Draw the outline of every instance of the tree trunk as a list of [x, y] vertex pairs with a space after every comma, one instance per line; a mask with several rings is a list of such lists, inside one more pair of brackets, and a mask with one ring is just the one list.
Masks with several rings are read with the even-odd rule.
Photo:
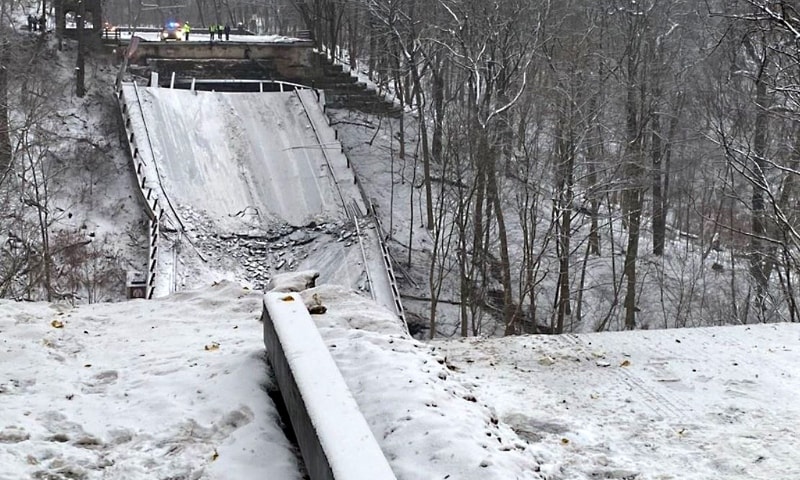
[[631, 188], [625, 192], [626, 202], [630, 205], [627, 217], [628, 219], [628, 239], [625, 256], [624, 273], [627, 280], [626, 289], [626, 295], [624, 300], [625, 314], [625, 329], [636, 329], [636, 263], [638, 255], [639, 235], [641, 208], [641, 196], [638, 189]]
[[497, 183], [496, 166], [496, 152], [490, 148], [489, 153], [491, 156], [490, 164], [487, 171], [488, 194], [493, 205], [495, 217], [497, 221], [497, 227], [500, 246], [500, 258], [501, 282], [503, 289], [503, 318], [505, 327], [504, 331], [505, 335], [510, 335], [515, 333], [516, 326], [515, 317], [515, 305], [512, 294], [511, 274], [511, 270], [506, 227], [501, 200]]
[[432, 85], [433, 107], [434, 114], [431, 147], [432, 160], [437, 163], [441, 162], [441, 158], [443, 146], [444, 105], [444, 80], [441, 65], [440, 55], [437, 52], [432, 69]]
[[460, 325], [460, 332], [462, 337], [467, 337], [469, 333], [468, 326], [469, 313], [468, 304], [468, 299], [471, 298], [470, 268], [468, 264], [467, 244], [468, 202], [465, 198], [462, 182], [459, 182], [458, 193], [459, 191], [457, 218], [459, 231], [458, 236], [459, 247], [457, 252], [459, 265], [460, 282], [459, 283], [461, 301], [459, 303]]
[[[587, 163], [588, 176], [587, 180], [588, 184], [590, 208], [590, 217], [589, 252], [598, 256], [601, 255], [599, 228], [599, 207], [600, 203], [598, 197], [598, 181], [596, 164], [601, 162], [602, 150], [602, 144], [601, 127], [598, 123], [594, 128], [597, 132], [597, 137], [590, 140], [587, 150], [589, 157]], [[591, 100], [591, 109], [595, 112], [596, 99]]]
[[660, 125], [660, 114], [654, 113], [652, 119], [651, 149], [652, 167], [652, 224], [653, 246], [653, 254], [660, 256], [664, 254], [665, 236], [665, 218], [663, 192], [662, 188], [663, 182], [662, 155], [662, 149]]
[[419, 127], [422, 146], [424, 177], [423, 182], [424, 182], [426, 205], [426, 228], [430, 231], [434, 229], [433, 204], [431, 178], [431, 153], [428, 140], [427, 125], [425, 114], [425, 107], [423, 103], [421, 79], [417, 68], [415, 51], [411, 50], [410, 55], [411, 55], [409, 68], [410, 68], [415, 91], [419, 118]]
[[569, 102], [565, 101], [562, 107], [562, 112], [556, 132], [557, 189], [558, 193], [557, 211], [559, 216], [560, 224], [558, 239], [559, 272], [558, 281], [558, 299], [556, 316], [555, 333], [563, 333], [565, 317], [571, 313], [570, 300], [570, 260], [571, 226], [573, 191], [574, 147], [569, 108]]
[[8, 95], [8, 80], [10, 61], [10, 48], [6, 23], [7, 6], [5, 0], [0, 0], [0, 43], [0, 183], [1, 185], [11, 167], [12, 159], [12, 151], [10, 139], [9, 124]]
[[475, 198], [472, 218], [473, 236], [471, 249], [472, 253], [471, 272], [472, 270], [470, 300], [475, 308], [482, 305], [483, 297], [480, 293], [483, 287], [480, 283], [481, 273], [484, 269], [485, 263], [484, 224], [484, 205], [486, 189], [485, 159], [481, 156], [480, 149], [475, 162]]
[[756, 110], [753, 145], [753, 179], [751, 203], [751, 240], [750, 273], [755, 282], [756, 293], [755, 300], [758, 314], [764, 313], [765, 305], [765, 296], [767, 288], [768, 278], [766, 264], [767, 260], [766, 247], [762, 238], [766, 232], [764, 221], [764, 193], [766, 178], [764, 174], [766, 163], [765, 159], [766, 149], [767, 109], [768, 98], [767, 87], [762, 69], [756, 79]]
[[76, 96], [81, 99], [85, 94], [85, 66], [84, 51], [85, 53], [84, 22], [85, 8], [84, 1], [78, 1], [78, 11], [76, 16], [77, 36], [77, 42], [76, 77]]
[[639, 68], [637, 59], [631, 54], [627, 60], [626, 130], [628, 150], [625, 154], [623, 170], [627, 183], [623, 192], [623, 219], [627, 225], [628, 231], [628, 239], [623, 270], [627, 281], [624, 303], [625, 311], [625, 329], [632, 329], [636, 328], [636, 264], [638, 256], [639, 234], [643, 197], [641, 184], [642, 180], [642, 120], [639, 114], [643, 99], [637, 100], [637, 93], [644, 95], [644, 85], [637, 85], [640, 76], [638, 72]]
[[10, 57], [8, 45], [5, 38], [5, 33], [0, 29], [0, 184], [3, 181], [11, 166], [12, 158], [12, 150], [10, 140], [8, 106], [8, 68]]

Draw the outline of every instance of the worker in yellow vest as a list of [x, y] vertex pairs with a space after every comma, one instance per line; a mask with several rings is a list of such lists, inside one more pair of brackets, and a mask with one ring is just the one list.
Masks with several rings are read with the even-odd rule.
[[189, 22], [185, 22], [182, 27], [183, 32], [184, 36], [184, 40], [187, 41], [189, 40], [189, 36], [191, 28]]

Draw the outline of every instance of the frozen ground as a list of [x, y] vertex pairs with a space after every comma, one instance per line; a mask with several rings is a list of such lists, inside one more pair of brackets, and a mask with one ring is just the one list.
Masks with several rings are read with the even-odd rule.
[[800, 433], [800, 407], [796, 400], [800, 390], [800, 324], [771, 324], [762, 325], [550, 336], [528, 336], [499, 339], [473, 339], [433, 343], [463, 381], [470, 383], [477, 398], [490, 401], [500, 418], [533, 445], [559, 459], [559, 474], [551, 478], [722, 479], [800, 479]]
[[[404, 334], [393, 316], [368, 299], [341, 287], [321, 286], [304, 294], [316, 294], [329, 311], [315, 318], [327, 344], [399, 479], [575, 479], [800, 479], [798, 376], [800, 327], [788, 324], [577, 335], [417, 342]], [[240, 272], [224, 268], [223, 259], [279, 265], [285, 259], [285, 268], [329, 266], [336, 250], [325, 250], [325, 260], [311, 248], [299, 252], [308, 232], [278, 230], [277, 245], [256, 237], [197, 238], [217, 259], [185, 287], [202, 287], [155, 300], [76, 306], [0, 301], [0, 480], [38, 478], [54, 480], [155, 478], [220, 479], [299, 478], [293, 449], [278, 426], [275, 408], [263, 388], [271, 384], [261, 342], [260, 295], [222, 278], [242, 278]], [[375, 157], [372, 167], [361, 172], [376, 185], [367, 193], [386, 211], [396, 211], [391, 226], [397, 241], [405, 241], [404, 226], [422, 231], [400, 205], [409, 205], [408, 189], [393, 175], [372, 146], [362, 141], [360, 148]], [[93, 132], [109, 118], [96, 114], [94, 99], [66, 102], [64, 118], [89, 119], [83, 130]], [[92, 211], [98, 216], [130, 195], [121, 167], [114, 172], [119, 192], [106, 188]], [[353, 233], [332, 225], [328, 240], [344, 246]], [[207, 216], [190, 217], [201, 234]], [[114, 226], [113, 219], [97, 218], [96, 224]], [[400, 161], [392, 171], [413, 167]], [[413, 240], [425, 244], [421, 232]]]
[[[327, 313], [313, 316], [328, 347], [399, 480], [618, 479], [776, 479], [800, 479], [799, 405], [800, 325], [782, 324], [576, 335], [456, 340], [423, 343], [409, 338], [391, 313], [352, 291], [333, 285], [322, 285], [302, 293], [327, 307]], [[0, 466], [0, 479], [45, 478], [52, 480], [158, 478], [217, 479], [300, 478], [293, 449], [279, 428], [276, 410], [264, 389], [272, 384], [264, 359], [259, 294], [228, 281], [160, 299], [69, 307], [56, 304], [0, 302]]]
[[263, 478], [300, 479], [294, 450], [280, 429], [276, 410], [266, 391], [271, 384], [261, 339], [260, 294], [231, 283], [222, 283], [198, 292], [188, 292], [153, 301], [135, 301], [78, 307], [41, 303], [18, 303], [0, 300], [0, 480], [41, 479], [136, 479]]
[[[0, 301], [0, 400], [3, 406], [0, 427], [0, 479], [43, 478], [54, 480], [79, 479], [300, 479], [293, 449], [280, 429], [275, 407], [265, 391], [273, 384], [264, 360], [259, 294], [230, 282], [224, 282], [198, 290], [178, 293], [162, 299], [70, 307], [51, 304]], [[367, 299], [339, 286], [321, 286], [304, 293], [329, 308], [327, 314], [314, 316], [328, 345], [399, 479], [445, 478], [480, 479], [538, 478], [538, 462], [524, 444], [462, 385], [448, 376], [443, 360], [433, 349], [408, 337], [394, 315]]]

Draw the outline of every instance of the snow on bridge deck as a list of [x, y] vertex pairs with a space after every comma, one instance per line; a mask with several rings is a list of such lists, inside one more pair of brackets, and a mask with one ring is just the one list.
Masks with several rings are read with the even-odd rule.
[[144, 117], [159, 170], [159, 177], [172, 202], [204, 214], [225, 229], [243, 228], [242, 221], [253, 222], [260, 226], [283, 222], [296, 226], [345, 217], [345, 212], [323, 150], [298, 97], [294, 92], [280, 93], [221, 93], [151, 88], [138, 88]]
[[[306, 226], [312, 223], [340, 222], [368, 213], [345, 158], [313, 91], [250, 93], [226, 93], [143, 87], [124, 83], [123, 92], [129, 108], [140, 110], [131, 114], [132, 127], [139, 147], [149, 163], [147, 177], [160, 193], [160, 204], [176, 229], [182, 225], [190, 229], [201, 223], [217, 234], [250, 233], [279, 225]], [[363, 250], [357, 246], [348, 248], [348, 242], [320, 241], [312, 254], [296, 267], [319, 270], [321, 283], [333, 283], [356, 289], [368, 287], [379, 304], [396, 311], [390, 281], [384, 266], [377, 232], [362, 221]], [[157, 281], [156, 297], [176, 290], [177, 277], [187, 277], [175, 271], [180, 261], [175, 251], [159, 255], [160, 271], [170, 278]]]

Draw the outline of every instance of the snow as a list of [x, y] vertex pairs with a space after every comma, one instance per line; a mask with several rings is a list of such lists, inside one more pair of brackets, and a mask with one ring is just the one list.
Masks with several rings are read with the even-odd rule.
[[[305, 42], [309, 41], [277, 34], [265, 35], [249, 35], [231, 34], [228, 40], [220, 40], [215, 36], [214, 42], [232, 42], [255, 43], [287, 43]], [[130, 32], [123, 28], [119, 32], [119, 39], [128, 40], [134, 35], [145, 41], [152, 42], [157, 42], [161, 41], [160, 32], [140, 31], [136, 31], [132, 36]], [[209, 42], [209, 34], [207, 30], [192, 26], [188, 42]], [[115, 38], [116, 32], [111, 31], [108, 38]], [[168, 40], [166, 42], [175, 42], [178, 40]], [[186, 40], [180, 40], [181, 43]]]
[[[355, 480], [387, 480], [395, 478], [392, 471], [325, 345], [300, 295], [274, 292], [265, 295], [264, 303], [270, 318], [268, 326], [274, 329], [276, 339], [292, 377], [292, 383], [296, 386], [311, 424], [316, 433], [328, 464], [335, 478]], [[268, 347], [274, 344], [270, 341]]]
[[[311, 316], [398, 479], [677, 479], [800, 479], [800, 407], [795, 400], [800, 394], [800, 325], [781, 324], [575, 335], [439, 340], [425, 344], [410, 337], [395, 315], [340, 280], [363, 270], [349, 229], [336, 223], [312, 232], [265, 225], [265, 238], [214, 237], [216, 225], [230, 225], [232, 208], [217, 211], [187, 202], [182, 208], [191, 244], [172, 267], [185, 270], [175, 284], [183, 291], [153, 300], [77, 305], [0, 301], [0, 478], [99, 479], [162, 478], [210, 479], [301, 478], [295, 450], [281, 430], [276, 409], [267, 392], [273, 385], [262, 342], [261, 292], [245, 286], [253, 274], [249, 262], [269, 264], [253, 267], [285, 287], [276, 274], [288, 270], [319, 270], [318, 286], [301, 291], [306, 305], [324, 305], [326, 313]], [[386, 161], [387, 152], [360, 140], [350, 151], [371, 158], [358, 166], [370, 197], [382, 212], [392, 212], [391, 221], [383, 220], [395, 242], [407, 241], [422, 251], [432, 240], [410, 215], [412, 161]], [[103, 188], [91, 215], [96, 227], [112, 232], [115, 216], [134, 217], [136, 212], [114, 210], [131, 191], [121, 175], [108, 174], [115, 188]], [[109, 119], [94, 115], [89, 100], [66, 105], [60, 115], [90, 118], [90, 131]], [[226, 186], [207, 176], [207, 188], [227, 198]], [[337, 111], [339, 120], [370, 122], [364, 118]], [[193, 247], [205, 255], [205, 263], [191, 256]], [[362, 135], [367, 139], [375, 132], [364, 122]], [[231, 266], [245, 258], [249, 268]], [[215, 123], [213, 115], [194, 118]], [[167, 238], [178, 246], [187, 239]]]
[[231, 283], [221, 283], [198, 291], [181, 293], [159, 300], [87, 305], [73, 308], [61, 304], [0, 302], [0, 402], [3, 406], [0, 424], [0, 479], [41, 478], [129, 479], [134, 478], [300, 478], [293, 448], [277, 424], [277, 412], [265, 389], [273, 387], [264, 354], [260, 322], [261, 294]]
[[[376, 231], [362, 218], [368, 210], [353, 180], [354, 174], [312, 91], [256, 93], [215, 93], [135, 86], [125, 83], [123, 90], [139, 151], [149, 164], [145, 168], [152, 187], [161, 192], [162, 204], [174, 227], [179, 227], [189, 236], [235, 234], [262, 235], [267, 230], [287, 225], [298, 229], [330, 222], [353, 223], [359, 248], [342, 249], [340, 245], [325, 243], [315, 233], [313, 263], [309, 266], [323, 273], [323, 280], [356, 287], [366, 275], [366, 289], [382, 305], [394, 308], [394, 301]], [[158, 294], [172, 292], [175, 287], [163, 287], [165, 277], [169, 286], [178, 283], [162, 273], [156, 288]], [[174, 250], [162, 249], [161, 265], [176, 265]]]
[[[524, 336], [500, 339], [478, 338], [423, 343], [409, 337], [394, 314], [348, 289], [334, 285], [320, 285], [302, 292], [305, 301], [326, 306], [326, 313], [311, 316], [398, 479], [452, 478], [457, 479], [591, 478], [684, 479], [788, 479], [800, 476], [798, 378], [795, 367], [800, 361], [800, 325], [784, 324], [555, 336]], [[273, 384], [265, 364], [260, 322], [261, 294], [228, 281], [154, 300], [76, 306], [0, 301], [0, 400], [4, 406], [0, 424], [0, 480], [38, 477], [99, 479], [130, 478], [299, 478], [293, 448], [278, 427], [276, 409], [264, 390]]]
[[326, 314], [312, 316], [336, 362], [398, 479], [536, 479], [539, 466], [535, 458], [523, 442], [506, 425], [499, 423], [491, 408], [473, 396], [467, 386], [451, 377], [444, 361], [434, 348], [408, 337], [394, 315], [386, 309], [376, 308], [373, 302], [337, 286], [323, 285], [303, 292], [304, 298], [313, 297], [327, 309]]
[[336, 185], [327, 168], [326, 159], [307, 117], [303, 113], [302, 105], [294, 92], [260, 94], [252, 93], [232, 94], [140, 87], [138, 91], [148, 129], [147, 137], [159, 165], [159, 179], [173, 202], [206, 213], [224, 229], [247, 231], [241, 224], [268, 225], [280, 220], [296, 227], [339, 216], [343, 207], [336, 194]]
[[800, 478], [800, 454], [796, 448], [799, 443], [800, 407], [795, 400], [800, 390], [797, 366], [800, 361], [800, 324], [763, 325], [552, 336], [525, 336], [501, 339], [472, 339], [435, 343], [461, 378], [472, 383], [476, 397], [491, 398], [500, 418], [539, 449], [558, 458], [560, 476], [552, 478], [745, 479]]

